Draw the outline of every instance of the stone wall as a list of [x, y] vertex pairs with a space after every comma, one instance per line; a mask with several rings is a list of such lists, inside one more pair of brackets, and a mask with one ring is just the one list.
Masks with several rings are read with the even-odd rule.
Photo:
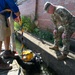
[[75, 15], [75, 9], [74, 11], [75, 7], [75, 1], [73, 0], [39, 0], [38, 9], [38, 14], [39, 18], [38, 16], [39, 26], [43, 28], [48, 28], [53, 29], [54, 25], [53, 24], [50, 20], [50, 18], [49, 14], [45, 13], [44, 12], [43, 7], [45, 2], [48, 1], [52, 2], [52, 3], [57, 5], [61, 5], [65, 7], [74, 15]]
[[[38, 15], [38, 26], [43, 29], [48, 29], [52, 31], [54, 29], [54, 25], [50, 19], [50, 15], [46, 13], [45, 12], [43, 8], [45, 2], [48, 1], [52, 2], [52, 3], [57, 5], [61, 5], [65, 7], [74, 15], [75, 15], [75, 9], [74, 11], [75, 7], [75, 1], [73, 0], [38, 0], [38, 7], [37, 11]], [[36, 0], [26, 0], [23, 4], [19, 6], [20, 10], [22, 15], [29, 15], [33, 20], [35, 16], [35, 14]], [[75, 32], [73, 35], [74, 39], [75, 37]]]
[[34, 19], [35, 13], [35, 4], [36, 0], [27, 0], [20, 5], [19, 6], [19, 10], [20, 8], [21, 15], [29, 16], [33, 19]]

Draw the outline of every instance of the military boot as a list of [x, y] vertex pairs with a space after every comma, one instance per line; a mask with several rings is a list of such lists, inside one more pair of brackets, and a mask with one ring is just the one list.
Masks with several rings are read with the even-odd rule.
[[59, 49], [59, 47], [57, 46], [51, 46], [48, 48], [54, 50], [58, 51]]
[[64, 55], [58, 56], [58, 60], [63, 60], [67, 58], [67, 54], [62, 54]]

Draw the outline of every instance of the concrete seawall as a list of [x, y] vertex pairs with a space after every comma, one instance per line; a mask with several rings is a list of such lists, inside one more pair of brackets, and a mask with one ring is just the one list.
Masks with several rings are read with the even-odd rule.
[[[67, 59], [63, 61], [59, 61], [58, 62], [57, 57], [59, 53], [59, 52], [52, 50], [49, 49], [49, 46], [52, 45], [51, 43], [43, 41], [43, 42], [38, 39], [39, 38], [34, 37], [30, 34], [26, 33], [24, 33], [24, 38], [23, 43], [30, 49], [34, 51], [32, 52], [40, 52], [42, 57], [44, 61], [47, 65], [47, 66], [51, 67], [54, 71], [56, 71], [58, 75], [75, 75], [75, 57], [74, 53], [70, 52]], [[22, 38], [22, 37], [20, 33], [19, 31], [17, 35], [19, 40], [23, 39]]]

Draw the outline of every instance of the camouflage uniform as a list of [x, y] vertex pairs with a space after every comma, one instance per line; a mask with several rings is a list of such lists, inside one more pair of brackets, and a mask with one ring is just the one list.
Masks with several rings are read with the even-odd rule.
[[61, 37], [62, 38], [63, 46], [63, 54], [68, 54], [69, 50], [70, 42], [70, 38], [73, 33], [75, 30], [75, 17], [65, 8], [61, 6], [57, 6], [55, 11], [54, 14], [51, 15], [51, 17], [55, 25], [55, 30], [53, 31], [54, 37], [54, 45], [57, 46], [59, 45], [59, 41]]

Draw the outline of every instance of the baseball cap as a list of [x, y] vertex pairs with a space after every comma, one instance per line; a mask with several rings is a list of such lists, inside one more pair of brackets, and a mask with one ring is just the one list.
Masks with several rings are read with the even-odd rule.
[[47, 1], [44, 5], [44, 10], [47, 10], [48, 8], [51, 4], [51, 3]]

